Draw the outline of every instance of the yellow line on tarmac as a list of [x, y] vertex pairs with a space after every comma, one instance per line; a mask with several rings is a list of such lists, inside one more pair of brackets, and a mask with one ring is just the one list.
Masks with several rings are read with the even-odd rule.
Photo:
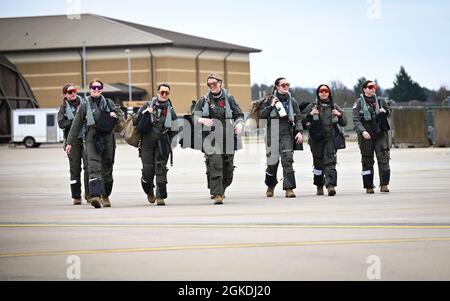
[[182, 251], [222, 249], [256, 248], [292, 247], [312, 246], [335, 245], [377, 244], [403, 243], [426, 242], [450, 242], [450, 237], [438, 237], [436, 238], [418, 238], [396, 239], [353, 240], [340, 240], [318, 241], [290, 242], [277, 242], [255, 243], [218, 244], [214, 245], [168, 246], [142, 248], [102, 249], [80, 250], [56, 251], [25, 252], [9, 253], [0, 253], [0, 258], [23, 257], [51, 256], [72, 255], [102, 254], [115, 253], [127, 253], [150, 252], [173, 251]]
[[100, 228], [98, 227], [105, 228], [225, 228], [223, 229], [232, 228], [282, 228], [315, 229], [450, 229], [450, 225], [307, 225], [285, 224], [66, 224], [50, 223], [20, 224], [0, 224], [0, 228]]

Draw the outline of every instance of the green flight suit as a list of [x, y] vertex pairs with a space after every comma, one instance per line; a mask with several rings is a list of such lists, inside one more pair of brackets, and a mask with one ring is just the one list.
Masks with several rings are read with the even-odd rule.
[[[380, 128], [379, 117], [384, 118], [390, 117], [392, 111], [386, 101], [382, 98], [375, 97], [369, 98], [364, 96], [362, 100], [361, 97], [357, 99], [353, 107], [353, 119], [355, 130], [358, 135], [358, 142], [362, 159], [362, 175], [364, 188], [374, 188], [373, 179], [374, 181], [374, 171], [373, 167], [374, 163], [374, 152], [377, 158], [380, 182], [380, 185], [389, 185], [391, 172], [389, 163], [390, 159], [390, 151], [389, 138], [387, 129]], [[382, 113], [376, 114], [376, 98], [379, 102], [379, 108], [384, 108], [387, 113]], [[363, 131], [367, 131], [371, 136], [371, 139], [367, 140], [362, 137]], [[364, 112], [363, 100], [368, 110], [369, 117]]]
[[[70, 182], [71, 194], [73, 199], [81, 199], [81, 175], [82, 167], [83, 165], [84, 177], [84, 184], [85, 196], [89, 198], [89, 181], [87, 163], [83, 140], [81, 132], [78, 139], [74, 139], [71, 153], [67, 155], [69, 160]], [[67, 139], [72, 125], [73, 119], [75, 116], [82, 100], [78, 95], [76, 100], [72, 102], [65, 99], [59, 109], [58, 114], [58, 126], [64, 131], [64, 150], [66, 145]], [[66, 108], [68, 104], [72, 113], [70, 117], [67, 115]]]
[[[243, 124], [244, 119], [244, 115], [236, 99], [225, 90], [223, 89], [220, 97], [216, 98], [210, 93], [198, 100], [194, 108], [194, 122], [197, 123], [199, 118], [209, 118], [217, 120], [222, 124], [223, 132], [222, 139], [217, 139], [212, 144], [215, 150], [203, 149], [205, 156], [205, 163], [207, 167], [208, 186], [211, 195], [224, 195], [227, 188], [232, 184], [235, 166], [234, 165], [234, 152], [242, 147], [240, 137], [234, 134], [234, 125], [240, 122]], [[203, 142], [209, 136], [209, 132], [205, 131], [202, 134]], [[228, 100], [230, 116], [226, 116], [227, 111], [226, 106]], [[217, 130], [213, 126], [210, 133], [213, 133]], [[232, 136], [232, 139], [227, 139], [227, 135]]]
[[[77, 138], [82, 130], [86, 151], [86, 155], [88, 163], [89, 179], [89, 192], [91, 197], [99, 197], [106, 198], [110, 196], [113, 186], [113, 169], [116, 145], [114, 133], [114, 128], [110, 133], [102, 134], [96, 130], [96, 125], [100, 120], [101, 110], [107, 113], [114, 112], [118, 115], [114, 102], [110, 99], [106, 99], [102, 96], [96, 99], [89, 96], [86, 100], [82, 102], [73, 122], [67, 141], [67, 145], [74, 145]], [[92, 111], [95, 123], [94, 125], [88, 125], [87, 101], [89, 101]], [[100, 109], [101, 103], [105, 103], [105, 107]], [[102, 98], [104, 102], [101, 102]]]
[[[139, 152], [142, 164], [142, 170], [141, 185], [145, 193], [149, 195], [153, 193], [155, 178], [156, 176], [156, 197], [166, 199], [168, 195], [167, 192], [167, 163], [173, 146], [172, 138], [176, 135], [177, 131], [165, 127], [166, 119], [168, 116], [168, 110], [171, 110], [171, 116], [172, 122], [176, 122], [177, 116], [169, 100], [166, 102], [157, 102], [154, 97], [154, 102], [149, 102], [142, 106], [134, 117], [134, 124], [138, 126], [143, 119], [147, 117], [149, 122], [142, 124], [139, 128], [141, 132], [141, 142]], [[142, 113], [152, 105], [153, 113]]]
[[[302, 116], [297, 101], [289, 94], [281, 95], [276, 92], [276, 95], [283, 105], [288, 115], [281, 118], [276, 108], [272, 106], [273, 95], [267, 98], [261, 106], [261, 113], [260, 118], [267, 120], [266, 150], [267, 164], [265, 175], [265, 183], [268, 187], [272, 188], [276, 186], [278, 182], [277, 177], [277, 172], [280, 161], [283, 169], [283, 190], [290, 190], [296, 188], [295, 172], [293, 166], [294, 161], [295, 139], [296, 134], [304, 132], [301, 122]], [[278, 120], [278, 131], [277, 133], [274, 124]], [[290, 114], [292, 120], [288, 119]], [[291, 105], [288, 104], [290, 98]]]
[[[320, 140], [313, 139], [310, 133], [308, 142], [313, 156], [313, 184], [319, 187], [337, 186], [337, 172], [336, 168], [337, 160], [337, 151], [335, 147], [335, 135], [337, 130], [337, 125], [344, 127], [347, 125], [347, 120], [343, 111], [339, 106], [330, 101], [317, 101], [307, 106], [303, 113], [304, 113], [303, 123], [308, 127], [314, 122], [314, 118], [319, 118], [315, 120], [321, 123], [321, 127], [323, 138]], [[340, 112], [342, 116], [333, 118], [332, 113], [333, 108]], [[315, 107], [318, 109], [319, 113], [318, 117], [315, 117], [310, 114]]]

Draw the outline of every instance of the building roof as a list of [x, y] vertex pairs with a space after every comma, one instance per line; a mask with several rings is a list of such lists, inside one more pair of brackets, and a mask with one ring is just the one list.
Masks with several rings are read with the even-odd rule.
[[192, 47], [199, 48], [197, 47], [222, 50], [233, 50], [243, 52], [261, 52], [261, 50], [218, 41], [176, 32], [143, 25], [120, 20], [109, 18], [109, 19], [141, 30], [158, 36], [164, 38], [173, 42], [173, 46], [186, 47]]
[[70, 18], [66, 15], [26, 17], [6, 18], [0, 18], [0, 51], [20, 51], [80, 48], [84, 46], [89, 47], [105, 47], [153, 45], [162, 45], [180, 47], [206, 48], [220, 50], [233, 50], [239, 52], [260, 52], [260, 50], [203, 38], [133, 23], [92, 14], [82, 14], [77, 18]]

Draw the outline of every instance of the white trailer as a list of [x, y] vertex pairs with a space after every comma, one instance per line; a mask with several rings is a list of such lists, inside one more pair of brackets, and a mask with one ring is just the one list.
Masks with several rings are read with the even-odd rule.
[[19, 144], [23, 143], [27, 148], [34, 147], [39, 147], [41, 143], [58, 143], [63, 141], [63, 131], [58, 126], [58, 109], [54, 108], [29, 108], [27, 109], [16, 109], [11, 111], [11, 142], [15, 144]]

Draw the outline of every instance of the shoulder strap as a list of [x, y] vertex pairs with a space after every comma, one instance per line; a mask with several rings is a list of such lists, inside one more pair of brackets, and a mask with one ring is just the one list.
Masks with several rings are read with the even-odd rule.
[[116, 109], [116, 105], [115, 104], [111, 99], [107, 98], [106, 97], [107, 103], [111, 111], [114, 111]]
[[157, 99], [157, 97], [153, 97], [152, 99], [147, 102], [147, 104], [149, 107], [153, 107]]
[[381, 108], [382, 105], [381, 102], [383, 98], [376, 95], [375, 94], [376, 101], [377, 101], [380, 108]]
[[84, 103], [85, 105], [85, 109], [86, 115], [85, 113], [86, 122], [87, 126], [91, 126], [95, 124], [95, 122], [92, 110], [91, 103], [91, 96], [87, 97]]
[[202, 107], [202, 117], [208, 117], [208, 119], [210, 115], [209, 104], [209, 98], [207, 93], [205, 96], [204, 94], [204, 103]]
[[363, 110], [364, 106], [364, 103], [362, 102], [365, 102], [364, 96], [361, 94], [359, 99], [360, 105], [360, 110]]
[[230, 97], [227, 90], [225, 89], [223, 89], [223, 91], [225, 98], [225, 118], [228, 119], [232, 119], [232, 110], [230, 101]]

